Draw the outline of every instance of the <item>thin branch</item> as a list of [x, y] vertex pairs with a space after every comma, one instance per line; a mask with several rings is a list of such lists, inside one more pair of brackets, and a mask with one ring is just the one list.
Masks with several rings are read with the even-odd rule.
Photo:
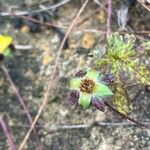
[[30, 45], [14, 45], [15, 47], [15, 49], [22, 50], [27, 50], [32, 49], [32, 46]]
[[141, 0], [138, 0], [139, 3], [141, 3], [141, 5], [149, 11], [150, 11], [150, 8], [144, 4]]
[[105, 102], [105, 105], [110, 109], [118, 114], [124, 118], [127, 119], [141, 127], [149, 128], [150, 126], [148, 126], [131, 118], [120, 112], [111, 106], [109, 103]]
[[[47, 131], [51, 131], [49, 132], [54, 131], [65, 130], [72, 129], [76, 129], [87, 128], [93, 126], [91, 127], [96, 126], [115, 126], [113, 127], [122, 126], [137, 126], [137, 124], [132, 122], [96, 122], [98, 121], [88, 124], [78, 124], [62, 125], [55, 124], [53, 125], [49, 124], [43, 125], [35, 125], [35, 128], [40, 128], [40, 129], [42, 128], [46, 130]], [[18, 127], [21, 128], [28, 128], [31, 126], [29, 125], [11, 125], [11, 127], [18, 128]], [[150, 122], [140, 122], [145, 125], [150, 125]]]
[[24, 147], [35, 125], [39, 118], [47, 103], [49, 94], [52, 87], [54, 81], [57, 68], [59, 61], [59, 60], [61, 53], [62, 50], [65, 42], [71, 31], [76, 23], [77, 20], [83, 11], [89, 1], [90, 0], [86, 0], [81, 7], [76, 16], [72, 22], [65, 35], [65, 36], [62, 41], [57, 54], [55, 63], [53, 71], [50, 77], [50, 79], [48, 83], [48, 86], [45, 92], [44, 96], [42, 100], [42, 103], [35, 118], [34, 119], [32, 124], [25, 137], [21, 143], [19, 147], [19, 150], [22, 150]]
[[11, 16], [15, 14], [16, 15], [25, 15], [38, 13], [49, 10], [57, 8], [71, 1], [72, 0], [64, 0], [56, 4], [50, 6], [44, 9], [32, 11], [33, 12], [23, 11], [9, 12], [0, 12], [0, 16]]
[[[29, 16], [22, 16], [14, 15], [14, 16], [27, 20], [29, 20], [36, 23], [50, 27], [55, 27], [60, 28], [65, 30], [68, 29], [68, 26], [64, 26], [49, 22], [43, 22], [37, 19], [33, 18]], [[83, 29], [75, 28], [71, 31], [78, 33], [83, 31], [84, 32], [91, 32], [101, 34], [107, 34], [107, 31], [98, 30], [94, 29]], [[119, 33], [124, 34], [128, 33], [139, 34], [145, 34], [149, 35], [150, 33], [150, 31], [130, 31], [132, 32], [128, 31], [118, 31]], [[78, 26], [86, 20], [87, 19], [85, 16], [85, 18], [77, 23], [77, 27]], [[93, 13], [89, 14], [92, 15], [94, 15], [95, 12], [98, 11], [98, 9]], [[104, 8], [102, 9], [105, 9], [102, 5], [100, 6]], [[89, 16], [88, 17], [89, 19]]]
[[33, 18], [29, 16], [16, 15], [14, 14], [12, 15], [23, 19], [29, 20], [36, 23], [43, 25], [45, 25], [51, 27], [55, 27], [65, 29], [67, 29], [67, 27], [62, 26], [54, 24], [54, 23], [47, 22], [43, 22], [37, 19]]
[[[24, 101], [20, 94], [18, 89], [12, 80], [7, 69], [4, 65], [3, 63], [1, 66], [1, 68], [5, 74], [5, 75], [7, 78], [7, 79], [9, 82], [12, 88], [18, 99], [26, 114], [30, 124], [32, 124], [32, 118], [28, 109], [24, 102]], [[40, 149], [42, 149], [42, 147], [39, 141], [38, 136], [38, 135], [35, 129], [34, 128], [34, 132], [36, 139], [36, 141]]]
[[11, 150], [17, 150], [16, 146], [13, 141], [12, 137], [6, 125], [5, 121], [4, 121], [2, 116], [0, 116], [0, 125], [2, 128], [5, 136], [6, 136], [8, 144]]

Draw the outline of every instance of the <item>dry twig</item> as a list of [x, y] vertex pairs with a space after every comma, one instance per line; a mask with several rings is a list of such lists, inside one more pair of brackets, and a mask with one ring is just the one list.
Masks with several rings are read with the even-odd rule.
[[16, 146], [13, 141], [11, 134], [10, 134], [5, 122], [6, 121], [4, 121], [2, 116], [0, 116], [0, 125], [2, 128], [5, 136], [6, 136], [8, 144], [11, 150], [17, 150]]
[[[17, 97], [25, 112], [30, 123], [31, 125], [32, 123], [32, 118], [30, 113], [26, 105], [25, 104], [23, 99], [20, 94], [18, 89], [12, 80], [9, 74], [7, 69], [3, 63], [1, 66], [1, 68], [4, 72], [7, 78], [7, 79], [9, 82], [13, 90]], [[34, 128], [34, 132], [36, 139], [36, 141], [40, 149], [42, 149], [42, 147], [39, 141], [38, 136], [38, 135], [35, 129]]]
[[22, 150], [24, 147], [33, 129], [41, 114], [47, 103], [49, 94], [52, 87], [52, 85], [54, 81], [55, 76], [58, 64], [61, 53], [62, 50], [65, 42], [67, 38], [73, 27], [76, 23], [76, 22], [80, 15], [83, 11], [89, 0], [86, 0], [83, 4], [76, 16], [72, 22], [65, 35], [64, 39], [62, 41], [58, 51], [54, 67], [52, 74], [51, 73], [50, 79], [48, 83], [48, 87], [45, 92], [44, 96], [42, 100], [42, 103], [35, 118], [34, 119], [32, 124], [25, 137], [19, 147], [19, 150]]
[[[137, 126], [137, 124], [132, 122], [99, 122], [98, 121], [88, 124], [74, 124], [66, 125], [68, 124], [64, 125], [65, 124], [59, 125], [57, 124], [51, 125], [51, 123], [47, 123], [46, 125], [35, 125], [35, 128], [45, 129], [48, 132], [54, 132], [62, 130], [80, 129], [85, 128], [93, 127], [98, 126], [96, 127], [105, 126], [110, 126], [114, 127], [121, 126]], [[28, 128], [31, 126], [29, 125], [11, 125], [11, 127], [16, 128]], [[144, 125], [150, 126], [150, 122], [140, 122]]]
[[126, 119], [129, 120], [134, 123], [141, 127], [149, 128], [150, 127], [146, 125], [141, 123], [142, 122], [139, 122], [135, 120], [120, 112], [111, 106], [109, 103], [105, 102], [105, 104], [107, 107], [121, 116]]
[[138, 0], [139, 3], [141, 3], [141, 5], [149, 11], [150, 11], [150, 8], [144, 4], [141, 0]]

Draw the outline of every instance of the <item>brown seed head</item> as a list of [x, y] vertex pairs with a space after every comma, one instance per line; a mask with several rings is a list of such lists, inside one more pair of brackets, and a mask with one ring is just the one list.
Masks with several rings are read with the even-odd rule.
[[80, 86], [80, 91], [83, 92], [90, 94], [92, 93], [95, 85], [95, 82], [93, 80], [89, 79], [85, 78], [87, 79], [83, 79]]

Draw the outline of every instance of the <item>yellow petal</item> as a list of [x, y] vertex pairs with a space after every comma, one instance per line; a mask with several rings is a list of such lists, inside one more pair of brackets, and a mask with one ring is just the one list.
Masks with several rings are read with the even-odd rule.
[[3, 53], [7, 47], [11, 44], [12, 40], [12, 38], [11, 37], [7, 35], [7, 36], [0, 35], [0, 53]]

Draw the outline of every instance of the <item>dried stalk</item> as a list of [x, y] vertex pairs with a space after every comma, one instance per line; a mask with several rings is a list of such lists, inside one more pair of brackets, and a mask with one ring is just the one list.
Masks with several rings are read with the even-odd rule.
[[[7, 78], [7, 79], [9, 82], [11, 86], [19, 101], [25, 112], [30, 123], [31, 125], [32, 123], [32, 118], [30, 113], [26, 105], [25, 104], [23, 99], [20, 94], [18, 89], [12, 80], [9, 74], [7, 69], [3, 63], [1, 66], [1, 67], [5, 74]], [[42, 149], [42, 146], [39, 141], [38, 135], [36, 130], [34, 128], [34, 132], [37, 144], [38, 144], [40, 150]]]
[[4, 121], [2, 116], [0, 116], [0, 125], [2, 128], [5, 136], [6, 136], [8, 144], [11, 150], [17, 150], [16, 146], [13, 141], [12, 137], [6, 125], [5, 121]]
[[141, 127], [149, 128], [150, 127], [146, 125], [133, 119], [122, 113], [117, 110], [110, 105], [109, 103], [105, 102], [105, 104], [107, 107], [121, 116], [126, 119], [129, 120], [134, 123]]
[[22, 150], [24, 147], [35, 125], [39, 118], [47, 103], [49, 94], [53, 84], [57, 68], [58, 64], [62, 49], [63, 49], [64, 44], [72, 29], [76, 23], [76, 22], [80, 15], [83, 11], [89, 0], [86, 0], [83, 4], [76, 16], [72, 22], [65, 35], [65, 36], [62, 41], [58, 51], [54, 67], [53, 71], [50, 77], [50, 79], [48, 83], [48, 86], [45, 92], [44, 96], [42, 100], [42, 103], [35, 118], [34, 119], [32, 124], [25, 137], [21, 143], [19, 147], [19, 150]]

